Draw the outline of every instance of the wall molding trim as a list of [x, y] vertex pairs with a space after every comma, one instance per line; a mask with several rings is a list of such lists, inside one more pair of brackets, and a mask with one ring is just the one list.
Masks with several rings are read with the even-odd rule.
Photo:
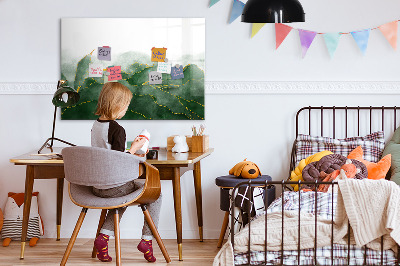
[[[400, 81], [270, 81], [252, 81], [248, 82], [244, 81], [209, 81], [205, 83], [205, 93], [208, 94], [292, 94], [400, 94]], [[53, 83], [0, 83], [0, 94], [18, 94], [54, 94], [57, 83]]]

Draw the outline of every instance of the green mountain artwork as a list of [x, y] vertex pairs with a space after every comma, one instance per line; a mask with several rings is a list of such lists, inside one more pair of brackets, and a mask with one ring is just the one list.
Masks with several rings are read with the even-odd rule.
[[[170, 74], [162, 74], [162, 84], [154, 85], [149, 85], [149, 72], [153, 71], [157, 71], [157, 62], [149, 62], [141, 56], [134, 57], [130, 54], [125, 57], [124, 64], [121, 64], [122, 70], [122, 80], [117, 81], [129, 88], [132, 92], [133, 98], [126, 114], [122, 119], [127, 120], [204, 120], [204, 71], [195, 64], [187, 64], [184, 68], [184, 79], [172, 80]], [[92, 52], [84, 57], [74, 64], [70, 61], [62, 63], [61, 72], [61, 79], [67, 79], [68, 86], [73, 87], [80, 95], [80, 101], [74, 106], [62, 109], [61, 115], [61, 119], [66, 120], [94, 120], [98, 118], [95, 114], [99, 94], [106, 79], [105, 78], [89, 77], [88, 69], [93, 57]], [[68, 80], [68, 77], [74, 77], [74, 80]]]

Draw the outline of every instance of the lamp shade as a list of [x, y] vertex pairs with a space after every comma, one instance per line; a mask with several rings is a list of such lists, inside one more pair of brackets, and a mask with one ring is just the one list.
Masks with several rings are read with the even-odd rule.
[[74, 90], [73, 88], [66, 86], [59, 86], [56, 92], [54, 93], [52, 101], [53, 105], [57, 107], [63, 107], [61, 108], [72, 106], [76, 104], [79, 101], [80, 97], [79, 93]]
[[305, 14], [303, 8], [301, 4], [298, 0], [249, 0], [245, 5], [242, 14], [242, 22], [253, 23], [280, 23], [301, 22], [305, 22]]

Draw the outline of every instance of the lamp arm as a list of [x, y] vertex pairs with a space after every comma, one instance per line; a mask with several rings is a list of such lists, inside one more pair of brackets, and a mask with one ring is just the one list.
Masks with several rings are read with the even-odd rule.
[[53, 123], [52, 132], [51, 141], [50, 148], [54, 147], [53, 146], [53, 143], [55, 131], [56, 114], [57, 112], [57, 106], [55, 106], [54, 112]]
[[[50, 148], [51, 152], [53, 152], [53, 144], [54, 140], [56, 140], [63, 143], [67, 144], [71, 146], [75, 146], [77, 145], [68, 142], [61, 139], [57, 138], [54, 137], [55, 133], [55, 123], [56, 119], [57, 107], [55, 106], [53, 121], [52, 135], [51, 138], [48, 138], [39, 150], [38, 153], [39, 155], [41, 152], [45, 147]], [[50, 143], [49, 145], [49, 141], [51, 141]]]

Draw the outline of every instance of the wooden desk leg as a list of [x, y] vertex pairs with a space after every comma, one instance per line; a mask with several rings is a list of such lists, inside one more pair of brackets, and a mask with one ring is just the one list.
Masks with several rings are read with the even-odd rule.
[[200, 242], [203, 242], [203, 225], [202, 206], [202, 199], [201, 180], [201, 174], [200, 161], [196, 163], [195, 162], [193, 171], [194, 181], [195, 193], [196, 201], [197, 213], [199, 230]]
[[177, 234], [178, 251], [179, 255], [179, 261], [182, 261], [182, 222], [181, 201], [181, 197], [180, 176], [180, 168], [178, 167], [173, 167], [174, 175], [172, 182], [173, 182], [174, 207], [175, 211], [176, 228]]
[[60, 234], [61, 224], [62, 212], [63, 194], [64, 182], [64, 178], [58, 178], [57, 181], [57, 222], [57, 241], [60, 241]]
[[24, 199], [23, 220], [22, 224], [21, 243], [21, 248], [20, 259], [24, 259], [24, 254], [26, 242], [29, 218], [31, 203], [32, 193], [34, 181], [34, 166], [30, 165], [27, 165], [26, 172], [25, 188]]

